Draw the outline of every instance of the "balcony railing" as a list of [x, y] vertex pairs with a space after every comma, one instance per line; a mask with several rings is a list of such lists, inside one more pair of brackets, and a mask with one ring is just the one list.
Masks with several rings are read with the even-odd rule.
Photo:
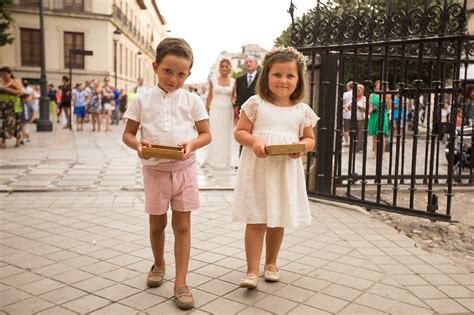
[[[84, 3], [91, 0], [54, 0], [52, 3], [48, 1], [44, 1], [43, 5], [45, 9], [50, 10], [66, 12], [82, 13], [87, 12], [91, 12]], [[39, 9], [40, 0], [13, 0], [12, 8], [17, 9]]]

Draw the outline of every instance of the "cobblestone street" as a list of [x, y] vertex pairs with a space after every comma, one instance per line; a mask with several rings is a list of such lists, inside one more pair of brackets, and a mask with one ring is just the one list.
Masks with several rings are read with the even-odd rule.
[[[168, 266], [164, 285], [151, 289], [146, 287], [145, 276], [153, 261], [148, 239], [148, 218], [144, 212], [139, 163], [134, 153], [123, 145], [120, 138], [121, 126], [116, 126], [113, 133], [72, 132], [57, 129], [54, 133], [33, 133], [33, 143], [1, 151], [0, 234], [0, 313], [15, 314], [159, 314], [183, 313], [173, 303], [173, 281], [174, 276], [173, 235], [169, 225], [167, 229], [166, 259]], [[231, 222], [232, 189], [236, 169], [216, 170], [199, 168], [202, 208], [192, 215], [192, 248], [188, 281], [197, 302], [193, 314], [387, 314], [468, 314], [474, 312], [474, 275], [445, 257], [422, 250], [409, 238], [383, 222], [356, 208], [316, 201], [310, 202], [313, 219], [312, 225], [298, 230], [287, 230], [280, 257], [281, 282], [268, 284], [261, 278], [257, 290], [240, 289], [237, 285], [245, 270], [244, 225]], [[197, 158], [202, 160], [202, 151]]]

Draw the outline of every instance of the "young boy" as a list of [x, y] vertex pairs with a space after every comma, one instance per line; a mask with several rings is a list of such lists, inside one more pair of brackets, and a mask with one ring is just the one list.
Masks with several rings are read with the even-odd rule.
[[[165, 38], [156, 48], [156, 59], [152, 66], [158, 78], [158, 85], [137, 96], [124, 115], [127, 121], [123, 137], [124, 144], [137, 151], [138, 156], [142, 159], [145, 197], [145, 211], [149, 214], [150, 240], [154, 258], [154, 263], [148, 275], [147, 282], [148, 287], [156, 287], [162, 284], [165, 271], [164, 251], [165, 229], [167, 222], [167, 211], [170, 204], [172, 211], [172, 226], [175, 238], [174, 250], [176, 266], [176, 273], [174, 291], [176, 304], [182, 309], [190, 309], [194, 307], [194, 300], [190, 291], [185, 285], [190, 253], [190, 211], [200, 207], [195, 150], [207, 145], [211, 141], [207, 112], [201, 99], [196, 95], [181, 89], [189, 75], [193, 62], [192, 49], [185, 40], [177, 38]], [[153, 158], [145, 159], [142, 154], [142, 148], [153, 144], [184, 147], [184, 161], [173, 161]], [[140, 126], [141, 138], [135, 137]]]

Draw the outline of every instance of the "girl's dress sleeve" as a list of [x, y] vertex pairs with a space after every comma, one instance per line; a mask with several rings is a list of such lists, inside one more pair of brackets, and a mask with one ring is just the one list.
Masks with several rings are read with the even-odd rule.
[[304, 128], [309, 127], [315, 127], [317, 123], [320, 118], [314, 112], [307, 104], [303, 104], [304, 108], [304, 116], [302, 124], [300, 126], [300, 138], [303, 134], [303, 132]]
[[258, 107], [260, 98], [255, 95], [251, 97], [242, 105], [241, 110], [241, 112], [244, 111], [246, 115], [252, 123], [254, 123], [258, 113]]

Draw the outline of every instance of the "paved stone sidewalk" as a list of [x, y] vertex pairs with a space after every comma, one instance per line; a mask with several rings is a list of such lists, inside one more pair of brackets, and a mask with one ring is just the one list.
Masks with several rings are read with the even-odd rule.
[[[282, 278], [280, 283], [259, 282], [258, 290], [239, 289], [238, 282], [245, 270], [243, 243], [243, 225], [230, 222], [231, 191], [206, 191], [201, 194], [203, 208], [193, 214], [191, 263], [188, 280], [197, 302], [196, 314], [214, 313], [219, 314], [330, 314], [433, 314], [437, 313], [468, 314], [474, 311], [474, 276], [465, 270], [454, 265], [446, 258], [426, 252], [414, 246], [414, 242], [390, 227], [358, 211], [322, 203], [310, 202], [314, 221], [310, 227], [286, 231], [279, 262]], [[174, 304], [172, 298], [173, 261], [171, 228], [167, 228], [166, 258], [168, 263], [166, 281], [161, 287], [150, 289], [145, 286], [145, 274], [153, 263], [148, 241], [147, 217], [143, 211], [143, 192], [117, 191], [89, 192], [0, 193], [0, 313], [15, 314], [160, 314], [181, 313]]]
[[[8, 148], [0, 151], [0, 191], [26, 191], [79, 190], [115, 189], [136, 190], [142, 190], [142, 181], [140, 163], [135, 152], [124, 145], [121, 139], [124, 125], [112, 126], [113, 131], [96, 133], [88, 131], [80, 132], [65, 130], [55, 126], [53, 132], [31, 132], [32, 143], [14, 149], [12, 139], [8, 144]], [[199, 184], [202, 189], [233, 189], [236, 172], [235, 168], [221, 169], [204, 168], [200, 165], [199, 172]], [[197, 156], [199, 162], [203, 162], [206, 153], [203, 149], [198, 151]], [[234, 142], [234, 165], [237, 165], [238, 153], [238, 146]]]

